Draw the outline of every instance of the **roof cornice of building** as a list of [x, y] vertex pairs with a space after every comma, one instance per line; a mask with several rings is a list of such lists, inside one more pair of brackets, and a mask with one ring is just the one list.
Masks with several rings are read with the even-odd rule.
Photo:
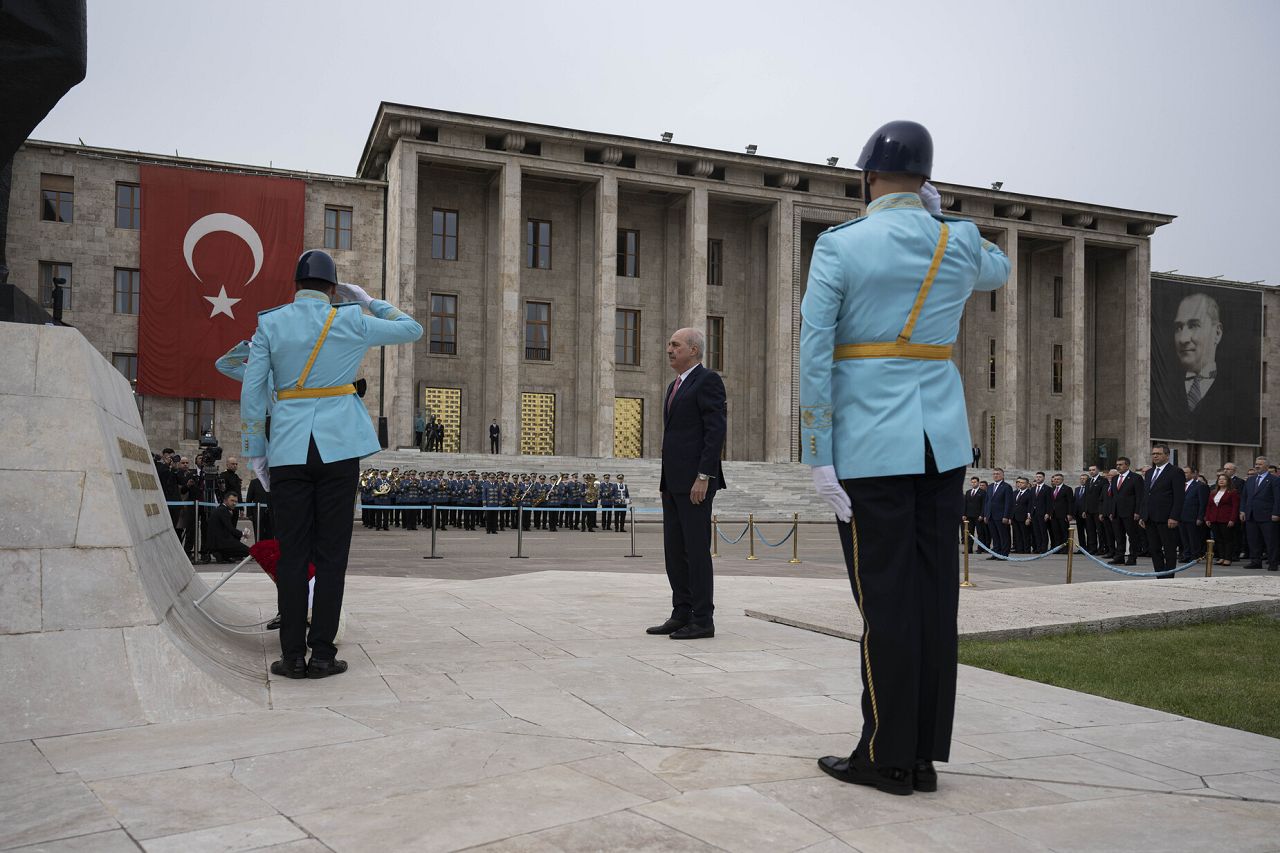
[[386, 182], [358, 177], [225, 162], [137, 151], [131, 151], [78, 144], [34, 139], [26, 139], [23, 144], [24, 148], [40, 149], [101, 160], [117, 160], [132, 163], [162, 165], [170, 167], [298, 179], [302, 180], [384, 187]]
[[[384, 101], [379, 106], [359, 161], [357, 175], [382, 174], [382, 163], [377, 163], [377, 154], [388, 155], [405, 130], [397, 121], [407, 119], [435, 126], [467, 127], [495, 134], [523, 134], [535, 139], [574, 142], [595, 146], [615, 145], [633, 153], [640, 152], [678, 159], [707, 160], [719, 165], [730, 165], [776, 172], [794, 172], [803, 177], [814, 177], [847, 182], [860, 182], [861, 170], [688, 145], [435, 109]], [[1054, 210], [1079, 217], [1082, 222], [1093, 216], [1105, 216], [1128, 221], [1135, 232], [1148, 237], [1157, 227], [1174, 221], [1175, 215], [955, 184], [934, 183], [940, 192], [963, 198], [986, 200], [997, 209], [1016, 213], [1017, 206]]]

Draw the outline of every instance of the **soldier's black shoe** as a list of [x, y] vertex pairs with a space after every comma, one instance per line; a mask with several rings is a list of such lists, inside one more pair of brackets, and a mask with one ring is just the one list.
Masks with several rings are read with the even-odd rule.
[[668, 635], [684, 627], [687, 622], [672, 618], [668, 618], [663, 624], [647, 628], [646, 633], [652, 635]]
[[340, 660], [317, 660], [313, 658], [307, 666], [306, 677], [313, 679], [323, 678], [347, 672], [348, 666], [347, 662]]
[[826, 756], [819, 759], [818, 764], [821, 770], [834, 778], [847, 783], [872, 786], [883, 792], [901, 796], [913, 794], [913, 772], [905, 768], [877, 768], [865, 763], [855, 753], [849, 757]]
[[305, 658], [301, 657], [297, 657], [287, 662], [282, 659], [274, 661], [270, 666], [271, 673], [277, 675], [293, 679], [299, 679], [308, 677], [308, 668]]
[[913, 767], [913, 790], [920, 792], [936, 792], [938, 779], [936, 769], [931, 761], [917, 759]]
[[702, 624], [690, 623], [670, 633], [669, 639], [676, 640], [691, 640], [707, 638], [713, 638], [715, 633], [714, 625], [708, 624]]

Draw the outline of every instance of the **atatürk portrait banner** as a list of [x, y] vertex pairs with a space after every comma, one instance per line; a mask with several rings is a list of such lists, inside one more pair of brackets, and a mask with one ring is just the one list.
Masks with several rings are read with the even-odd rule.
[[1260, 445], [1261, 352], [1263, 299], [1258, 291], [1152, 277], [1152, 317], [1151, 438], [1171, 441], [1253, 446]]

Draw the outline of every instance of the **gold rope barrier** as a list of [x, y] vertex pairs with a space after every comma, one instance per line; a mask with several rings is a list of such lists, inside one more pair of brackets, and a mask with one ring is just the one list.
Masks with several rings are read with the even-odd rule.
[[1072, 575], [1073, 559], [1075, 548], [1075, 532], [1073, 528], [1069, 528], [1068, 532], [1067, 549], [1067, 563], [1066, 584], [1072, 583]]
[[1211, 538], [1206, 541], [1207, 548], [1206, 553], [1206, 561], [1204, 578], [1213, 577], [1213, 564], [1215, 540]]
[[711, 557], [715, 558], [720, 556], [718, 552], [718, 542], [719, 538], [718, 531], [718, 520], [717, 516], [713, 514], [712, 521], [712, 550]]
[[964, 555], [963, 561], [964, 577], [959, 586], [963, 588], [971, 588], [975, 586], [970, 580], [969, 570], [970, 556], [970, 535], [969, 522], [966, 518], [963, 522], [963, 540], [962, 545], [964, 549], [963, 553]]
[[793, 527], [792, 536], [793, 542], [792, 557], [788, 562], [791, 564], [798, 564], [802, 562], [798, 557], [798, 513], [793, 513]]
[[749, 554], [746, 559], [750, 561], [754, 561], [760, 559], [755, 554], [754, 543], [755, 537], [753, 513], [749, 513], [748, 528], [747, 534], [749, 539]]

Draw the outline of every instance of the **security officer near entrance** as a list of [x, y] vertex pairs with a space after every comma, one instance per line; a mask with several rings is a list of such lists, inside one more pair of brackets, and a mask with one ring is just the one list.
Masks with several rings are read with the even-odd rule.
[[802, 313], [800, 352], [802, 459], [811, 465], [816, 490], [834, 509], [855, 599], [863, 619], [861, 651], [863, 727], [851, 756], [820, 758], [819, 767], [834, 778], [896, 794], [937, 790], [933, 761], [948, 761], [955, 700], [957, 656], [958, 552], [954, 537], [963, 512], [963, 478], [972, 450], [961, 379], [951, 355], [965, 305], [973, 290], [995, 291], [1009, 275], [1009, 259], [968, 221], [940, 215], [939, 195], [927, 181], [931, 173], [933, 146], [929, 132], [916, 122], [894, 121], [881, 127], [866, 143], [859, 160], [868, 214], [822, 233], [814, 248]]
[[[334, 260], [325, 251], [311, 250], [300, 256], [295, 275], [294, 302], [260, 313], [242, 388], [242, 454], [251, 468], [258, 457], [267, 456], [271, 498], [281, 553], [277, 569], [281, 658], [271, 664], [271, 673], [291, 678], [321, 678], [346, 671], [346, 662], [337, 660], [334, 642], [339, 620], [352, 530], [352, 503], [359, 477], [359, 459], [381, 449], [367, 410], [356, 393], [355, 376], [367, 351], [373, 347], [416, 341], [424, 331], [417, 321], [382, 300], [375, 300], [357, 285], [339, 284]], [[313, 558], [316, 568], [311, 624], [307, 626], [308, 560]], [[273, 392], [275, 397], [269, 447], [265, 435], [265, 415]]]

